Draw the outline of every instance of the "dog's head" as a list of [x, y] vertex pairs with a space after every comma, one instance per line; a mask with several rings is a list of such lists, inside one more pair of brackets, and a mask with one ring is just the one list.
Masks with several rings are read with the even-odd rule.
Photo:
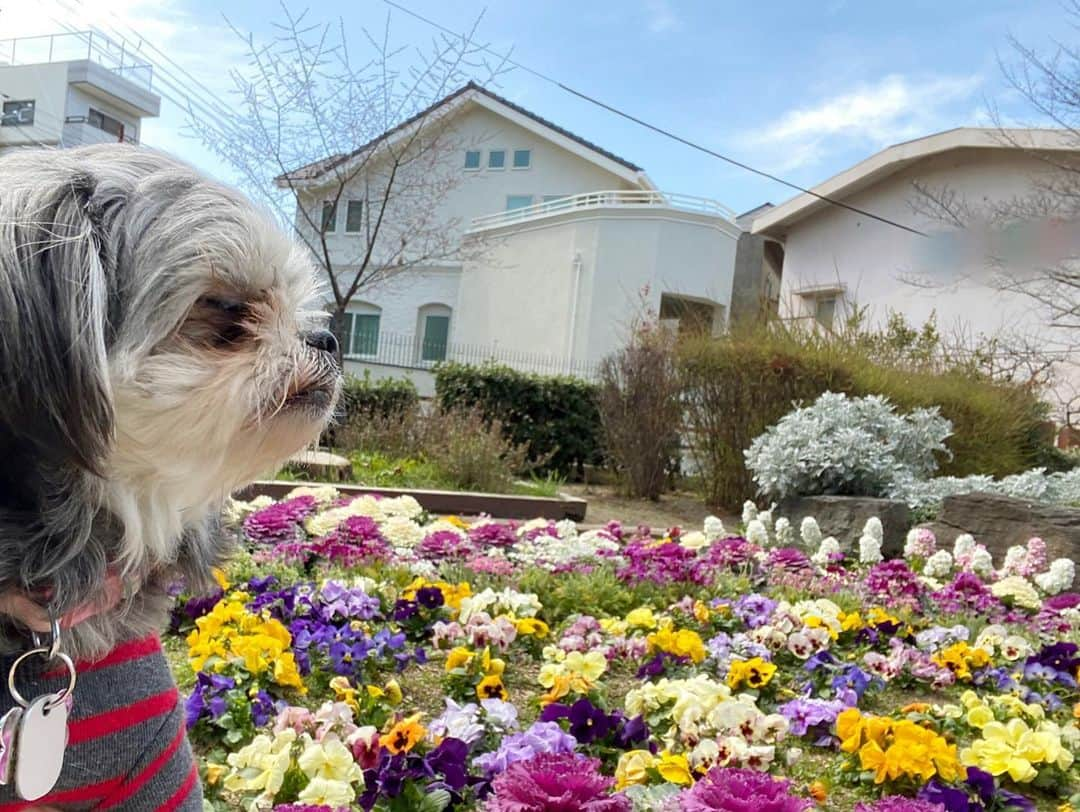
[[319, 323], [315, 270], [307, 255], [244, 197], [172, 159], [150, 151], [109, 145], [72, 150], [18, 152], [0, 160], [0, 450], [6, 457], [0, 477], [0, 583], [68, 587], [67, 603], [87, 594], [109, 565], [140, 577], [207, 544], [204, 526], [230, 491], [256, 477], [317, 437], [340, 390], [334, 338]]

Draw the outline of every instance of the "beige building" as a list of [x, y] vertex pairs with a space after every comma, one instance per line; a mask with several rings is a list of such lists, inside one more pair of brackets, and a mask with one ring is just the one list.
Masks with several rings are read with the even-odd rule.
[[[1050, 329], [1048, 312], [1029, 297], [1004, 290], [1004, 279], [1037, 272], [1040, 264], [1076, 257], [1076, 240], [1059, 256], [1061, 245], [1045, 228], [1077, 234], [1078, 225], [1030, 224], [1012, 233], [969, 226], [959, 230], [930, 198], [943, 196], [949, 210], [964, 211], [971, 223], [995, 205], [1029, 196], [1060, 160], [1078, 161], [1080, 144], [1064, 131], [959, 128], [892, 146], [812, 188], [815, 194], [848, 204], [859, 212], [832, 204], [806, 193], [757, 215], [751, 232], [782, 247], [782, 281], [778, 308], [783, 318], [834, 330], [854, 306], [866, 307], [871, 318], [879, 323], [895, 310], [917, 326], [935, 315], [940, 331], [952, 335], [1000, 337], [1005, 344], [1033, 343], [1059, 360], [1057, 395], [1068, 400], [1080, 391], [1072, 347], [1078, 343], [1072, 332]], [[911, 230], [868, 217], [870, 213]]]

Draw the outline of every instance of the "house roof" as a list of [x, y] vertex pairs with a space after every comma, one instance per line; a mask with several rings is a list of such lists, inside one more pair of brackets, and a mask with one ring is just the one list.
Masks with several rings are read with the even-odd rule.
[[1039, 151], [1080, 151], [1080, 146], [1074, 134], [1066, 130], [1038, 129], [956, 128], [888, 147], [812, 188], [813, 194], [803, 193], [761, 214], [753, 222], [751, 231], [779, 238], [794, 224], [832, 204], [815, 195], [835, 199], [843, 199], [873, 185], [919, 161], [948, 151], [966, 148], [1005, 149]]
[[[471, 100], [479, 102], [490, 109], [500, 112], [499, 107], [516, 114], [532, 124], [549, 131], [548, 136], [554, 135], [567, 139], [597, 159], [616, 165], [622, 172], [643, 176], [645, 171], [635, 164], [602, 148], [594, 143], [569, 131], [474, 82], [470, 82], [377, 137], [350, 152], [331, 156], [300, 167], [276, 178], [277, 185], [287, 185], [289, 181], [315, 181], [327, 172], [372, 148], [436, 112], [455, 104], [459, 105]], [[633, 178], [640, 182], [643, 178]]]

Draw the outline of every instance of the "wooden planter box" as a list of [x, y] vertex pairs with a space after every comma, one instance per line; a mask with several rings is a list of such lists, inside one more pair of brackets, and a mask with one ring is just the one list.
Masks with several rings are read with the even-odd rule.
[[[352, 495], [375, 494], [391, 497], [410, 494], [427, 511], [434, 514], [473, 516], [484, 514], [494, 518], [521, 519], [543, 518], [554, 520], [569, 519], [579, 523], [585, 519], [587, 504], [585, 500], [567, 496], [552, 498], [514, 495], [417, 489], [372, 487], [332, 483], [339, 492]], [[322, 485], [327, 483], [275, 481], [258, 481], [233, 495], [239, 499], [249, 500], [261, 494], [279, 500], [296, 487]]]

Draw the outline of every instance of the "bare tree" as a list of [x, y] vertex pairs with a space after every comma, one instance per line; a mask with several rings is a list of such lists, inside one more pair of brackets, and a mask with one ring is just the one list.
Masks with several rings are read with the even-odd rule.
[[230, 72], [240, 104], [230, 121], [209, 121], [191, 114], [191, 124], [203, 143], [236, 172], [247, 190], [270, 207], [309, 249], [324, 273], [332, 299], [332, 330], [344, 339], [347, 307], [363, 290], [406, 271], [464, 260], [463, 251], [480, 251], [478, 242], [461, 245], [461, 222], [445, 216], [441, 204], [457, 185], [461, 167], [447, 158], [467, 145], [454, 128], [447, 106], [437, 104], [470, 81], [485, 85], [505, 70], [503, 65], [487, 62], [488, 48], [473, 41], [479, 20], [461, 37], [442, 35], [422, 50], [393, 46], [389, 14], [378, 37], [362, 28], [363, 56], [358, 60], [350, 49], [344, 22], [310, 24], [283, 5], [283, 22], [274, 24], [276, 35], [264, 44], [232, 27], [247, 45], [249, 65]]
[[[997, 201], [970, 201], [953, 188], [914, 182], [913, 212], [955, 228], [982, 231], [978, 236], [992, 274], [993, 287], [1025, 296], [1045, 314], [1047, 326], [1073, 329], [1080, 328], [1080, 248], [1075, 237], [1080, 216], [1080, 46], [1080, 0], [1068, 0], [1066, 10], [1074, 43], [1056, 39], [1051, 53], [1043, 53], [1010, 36], [1011, 59], [998, 59], [1004, 79], [1045, 127], [1047, 122], [1059, 131], [1052, 150], [1022, 131], [1009, 127], [997, 107], [989, 109], [998, 140], [1037, 160], [1043, 167], [1030, 178], [1030, 187], [1025, 193]], [[1043, 249], [1056, 245], [1065, 249], [1029, 257], [1020, 262], [1004, 255], [1022, 239]], [[996, 236], [1009, 232], [1013, 240], [1005, 239], [995, 245]]]

